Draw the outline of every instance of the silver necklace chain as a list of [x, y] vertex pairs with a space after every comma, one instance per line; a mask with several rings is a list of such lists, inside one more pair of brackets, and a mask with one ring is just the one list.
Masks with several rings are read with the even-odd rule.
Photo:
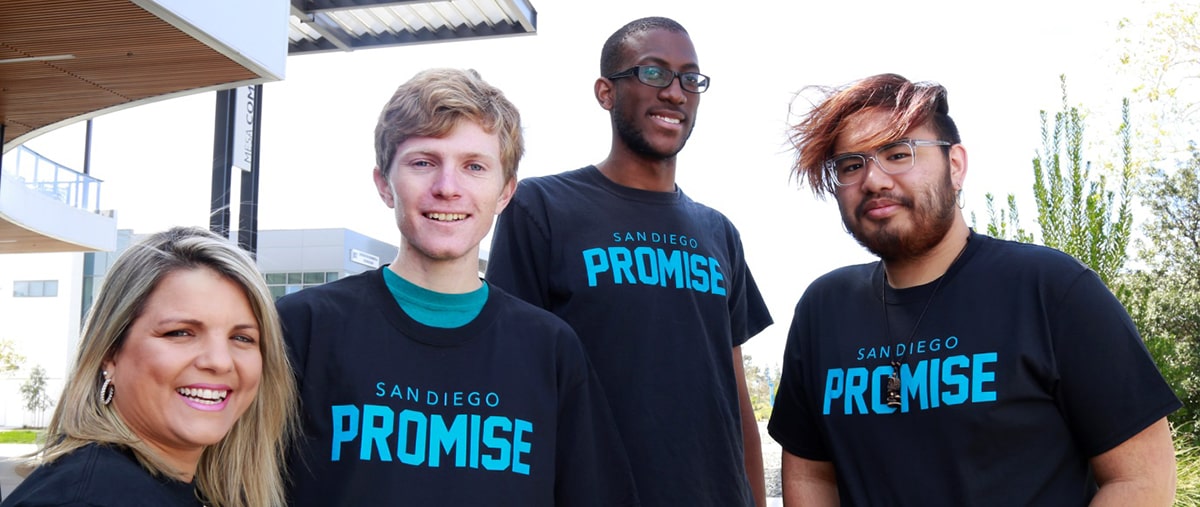
[[[902, 361], [894, 356], [891, 365], [893, 370], [887, 381], [886, 388], [886, 404], [890, 407], [897, 408], [901, 407], [901, 385], [899, 373]], [[930, 307], [933, 300], [950, 270], [966, 250], [969, 238], [944, 272], [935, 285], [906, 340], [898, 343], [910, 343]], [[887, 274], [881, 261], [881, 297], [885, 321], [885, 337], [891, 334], [891, 329], [886, 297]], [[903, 362], [907, 363], [907, 350]]]

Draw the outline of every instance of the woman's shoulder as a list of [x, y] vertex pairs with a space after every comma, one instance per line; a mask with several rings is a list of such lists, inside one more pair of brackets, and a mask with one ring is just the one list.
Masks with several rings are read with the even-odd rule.
[[[181, 505], [177, 500], [180, 496], [172, 492], [164, 480], [156, 478], [138, 464], [136, 460], [125, 450], [109, 445], [93, 443], [77, 449], [49, 463], [38, 466], [4, 501], [3, 507], [43, 505], [118, 506], [147, 505]], [[195, 502], [185, 505], [200, 505]]]

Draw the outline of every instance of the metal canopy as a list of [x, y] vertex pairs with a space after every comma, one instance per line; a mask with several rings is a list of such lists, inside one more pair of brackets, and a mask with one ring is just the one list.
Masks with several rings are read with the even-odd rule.
[[531, 34], [536, 32], [537, 12], [527, 0], [447, 0], [443, 1], [329, 0], [292, 0], [292, 12], [289, 30], [289, 55], [335, 51], [345, 51], [398, 45], [441, 42], [465, 39]]
[[[188, 31], [144, 9], [140, 4], [154, 4], [147, 0], [0, 0], [0, 124], [4, 124], [2, 153], [49, 130], [115, 110], [197, 92], [231, 87], [250, 80], [271, 80], [211, 46]], [[289, 55], [526, 34], [536, 33], [537, 14], [529, 0], [392, 0], [290, 0]]]

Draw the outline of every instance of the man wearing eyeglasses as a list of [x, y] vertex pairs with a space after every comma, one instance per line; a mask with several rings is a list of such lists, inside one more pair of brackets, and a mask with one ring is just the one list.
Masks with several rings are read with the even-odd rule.
[[613, 136], [609, 156], [599, 163], [557, 175], [522, 180], [511, 204], [498, 220], [487, 270], [488, 281], [561, 316], [577, 331], [600, 378], [632, 464], [640, 498], [645, 506], [747, 506], [765, 503], [760, 441], [745, 385], [740, 345], [773, 322], [745, 262], [738, 230], [721, 214], [690, 199], [675, 185], [676, 158], [694, 127], [701, 94], [708, 88], [709, 78], [701, 73], [694, 46], [683, 26], [667, 18], [644, 18], [625, 25], [608, 39], [601, 53], [601, 76], [593, 85], [597, 102], [611, 114]]
[[793, 171], [820, 195], [835, 197], [847, 230], [881, 261], [838, 269], [812, 283], [797, 306], [787, 341], [781, 382], [768, 431], [784, 448], [782, 473], [785, 505], [997, 505], [1170, 505], [1174, 491], [1174, 455], [1166, 416], [1181, 405], [1157, 370], [1125, 310], [1093, 271], [1064, 253], [1044, 247], [995, 239], [970, 231], [956, 202], [967, 173], [967, 154], [948, 108], [945, 88], [934, 83], [917, 83], [886, 73], [836, 88], [816, 88], [825, 96], [790, 132], [799, 154]]

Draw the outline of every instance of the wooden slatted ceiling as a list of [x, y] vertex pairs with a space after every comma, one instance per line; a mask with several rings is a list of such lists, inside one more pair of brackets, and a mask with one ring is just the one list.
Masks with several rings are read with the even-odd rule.
[[59, 240], [18, 226], [1, 217], [0, 218], [0, 254], [23, 253], [70, 252], [91, 251], [69, 242]]
[[72, 118], [90, 116], [95, 112], [170, 93], [254, 79], [257, 75], [128, 0], [0, 0], [0, 59], [72, 54], [74, 59], [0, 64], [0, 121], [6, 125], [4, 143], [35, 130]]

